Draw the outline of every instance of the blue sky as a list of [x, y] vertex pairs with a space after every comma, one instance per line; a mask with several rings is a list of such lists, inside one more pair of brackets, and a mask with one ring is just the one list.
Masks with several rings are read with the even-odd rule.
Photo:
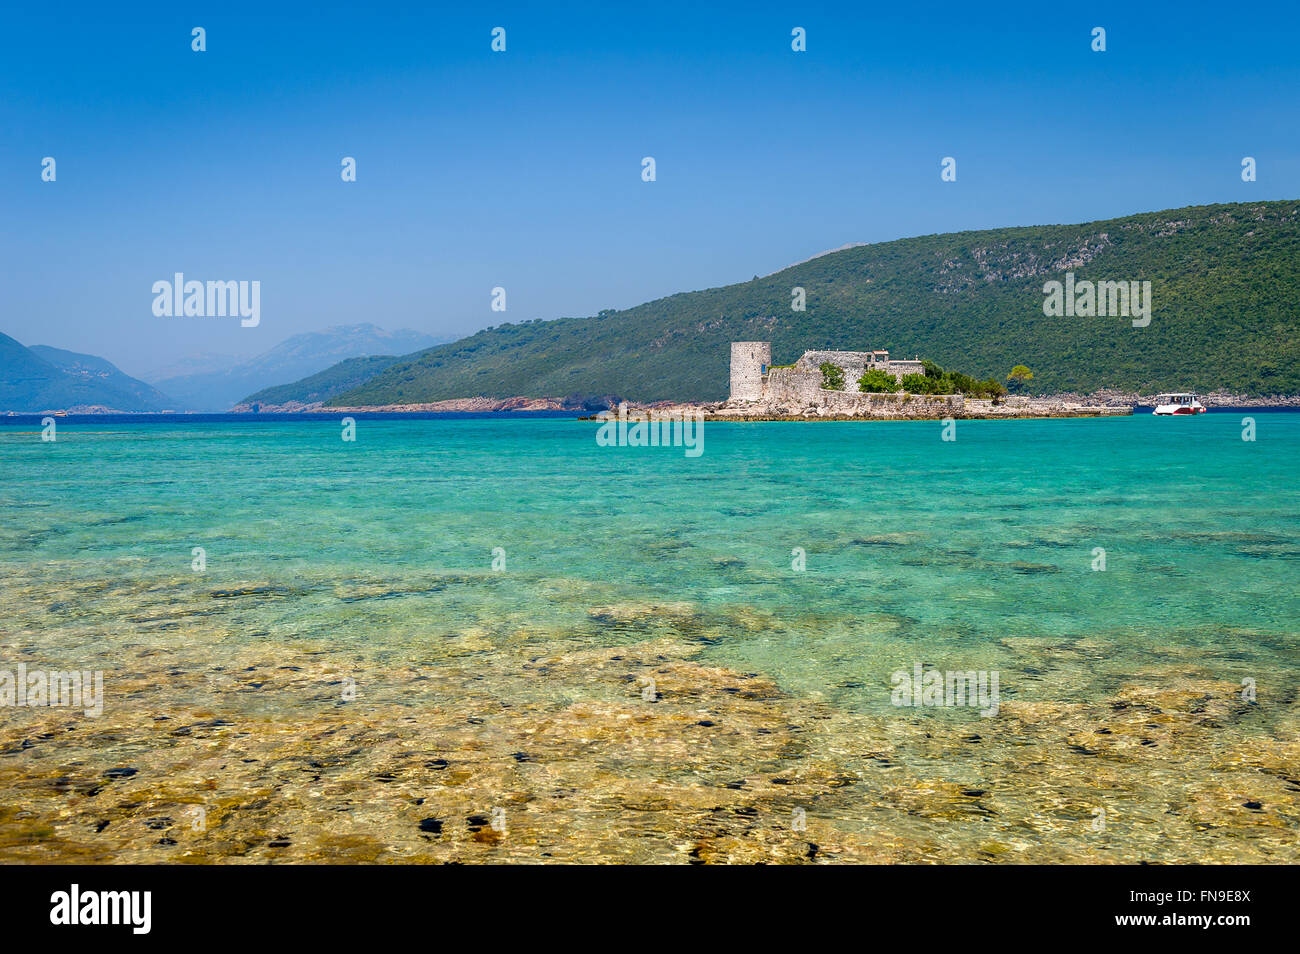
[[[9, 5], [0, 34], [0, 241], [5, 297], [0, 329], [22, 341], [100, 354], [135, 374], [189, 352], [259, 353], [295, 333], [359, 320], [451, 336], [502, 322], [590, 314], [683, 291], [742, 281], [849, 242], [1006, 225], [1083, 221], [1172, 206], [1300, 196], [1300, 15], [1295, 4], [654, 4], [400, 5], [151, 4]], [[236, 319], [155, 318], [150, 287], [178, 271], [199, 279], [261, 281], [262, 324], [244, 329]], [[358, 182], [340, 181], [341, 157], [357, 158]], [[940, 182], [941, 157], [957, 158], [957, 182]], [[507, 313], [489, 310], [492, 287], [507, 288]], [[1257, 158], [1258, 182], [1241, 182], [1240, 160]], [[56, 157], [57, 182], [40, 181], [42, 157]], [[641, 181], [641, 157], [656, 157], [657, 182]], [[1107, 52], [1090, 50], [1092, 27], [1107, 28]], [[790, 50], [792, 27], [807, 29], [807, 52]], [[507, 29], [506, 53], [489, 50], [494, 26]], [[207, 29], [207, 52], [190, 50], [193, 26]]]

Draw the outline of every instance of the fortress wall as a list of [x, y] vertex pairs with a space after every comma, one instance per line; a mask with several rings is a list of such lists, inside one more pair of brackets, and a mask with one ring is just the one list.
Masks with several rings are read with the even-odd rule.
[[867, 368], [873, 368], [891, 373], [899, 383], [905, 374], [924, 373], [923, 363], [919, 360], [891, 360], [887, 362], [873, 361], [871, 352], [823, 351], [808, 351], [796, 363], [796, 367], [808, 370], [818, 370], [822, 362], [829, 362], [838, 366], [844, 371], [846, 389], [856, 389], [857, 382]]
[[764, 398], [771, 402], [793, 406], [816, 406], [835, 411], [849, 412], [866, 410], [881, 411], [901, 410], [905, 405], [925, 404], [930, 407], [939, 406], [958, 412], [965, 406], [961, 395], [943, 396], [863, 393], [856, 391], [856, 381], [850, 382], [846, 373], [846, 391], [830, 391], [822, 388], [822, 376], [820, 370], [807, 370], [795, 367], [772, 369], [765, 379]]
[[820, 405], [834, 412], [848, 413], [869, 411], [874, 414], [887, 416], [892, 413], [904, 414], [910, 409], [915, 410], [923, 407], [929, 411], [941, 410], [960, 412], [964, 407], [964, 399], [959, 395], [908, 395], [900, 394], [821, 391]]
[[856, 390], [857, 382], [867, 367], [886, 369], [882, 364], [872, 362], [870, 352], [818, 351], [806, 352], [796, 363], [796, 367], [820, 372], [820, 365], [824, 362], [829, 362], [838, 366], [844, 371], [845, 385], [846, 389]]
[[868, 363], [871, 359], [871, 352], [831, 351], [806, 351], [796, 363], [800, 367], [815, 369], [819, 368], [821, 363], [828, 361], [843, 367], [849, 364], [862, 365]]
[[822, 381], [822, 375], [819, 370], [809, 371], [796, 367], [791, 368], [779, 368], [771, 370], [766, 377], [763, 396], [770, 400], [799, 405], [818, 404]]
[[896, 379], [900, 382], [903, 376], [907, 374], [923, 374], [924, 370], [923, 363], [919, 360], [891, 360], [888, 365], [887, 369], [894, 374]]

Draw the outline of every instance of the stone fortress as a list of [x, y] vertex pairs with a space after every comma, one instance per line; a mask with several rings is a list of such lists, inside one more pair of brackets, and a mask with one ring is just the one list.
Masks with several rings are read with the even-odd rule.
[[[756, 402], [841, 408], [896, 403], [903, 399], [902, 395], [860, 393], [857, 383], [864, 371], [874, 369], [890, 374], [900, 383], [904, 375], [923, 373], [922, 360], [891, 360], [888, 351], [807, 351], [791, 366], [771, 367], [771, 342], [731, 342], [730, 402]], [[820, 367], [825, 361], [840, 367], [844, 373], [844, 391], [830, 391], [823, 388], [823, 377]]]
[[[771, 366], [771, 342], [731, 342], [730, 397], [726, 402], [703, 407], [708, 419], [722, 420], [895, 419], [1005, 418], [1012, 417], [1090, 417], [1132, 414], [1132, 407], [1090, 406], [1058, 398], [1003, 397], [999, 400], [973, 398], [958, 394], [861, 393], [857, 382], [865, 370], [876, 369], [891, 375], [901, 384], [904, 375], [925, 373], [922, 360], [891, 360], [888, 351], [807, 351], [792, 366]], [[826, 361], [843, 369], [844, 391], [826, 389], [820, 366]]]

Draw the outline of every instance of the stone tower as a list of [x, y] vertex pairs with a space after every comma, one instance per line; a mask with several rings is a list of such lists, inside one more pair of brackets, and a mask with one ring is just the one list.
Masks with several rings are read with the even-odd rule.
[[730, 364], [730, 400], [755, 401], [762, 397], [762, 377], [771, 363], [771, 342], [732, 342]]

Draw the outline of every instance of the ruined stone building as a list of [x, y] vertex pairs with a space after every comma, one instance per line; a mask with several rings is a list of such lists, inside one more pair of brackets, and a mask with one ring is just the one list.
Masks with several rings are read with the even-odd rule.
[[[771, 342], [731, 342], [730, 401], [774, 401], [805, 405], [814, 404], [843, 403], [844, 399], [866, 402], [882, 396], [858, 393], [857, 382], [866, 369], [876, 369], [892, 374], [900, 383], [904, 375], [924, 373], [921, 360], [891, 360], [888, 351], [807, 351], [791, 366], [771, 367]], [[844, 392], [829, 392], [822, 389], [823, 377], [820, 367], [824, 361], [843, 368], [845, 385]]]

